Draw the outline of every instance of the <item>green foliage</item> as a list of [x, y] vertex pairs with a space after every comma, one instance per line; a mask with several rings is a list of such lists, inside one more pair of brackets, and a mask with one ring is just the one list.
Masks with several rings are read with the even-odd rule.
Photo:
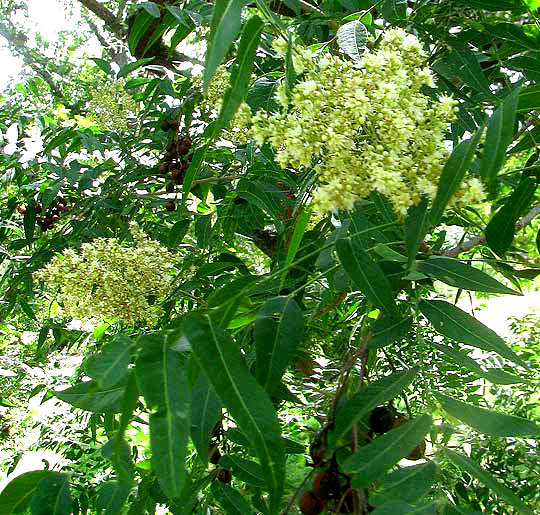
[[[1, 167], [0, 282], [4, 296], [0, 305], [4, 357], [0, 358], [2, 470], [11, 475], [0, 495], [1, 514], [265, 514], [311, 512], [301, 503], [308, 498], [327, 513], [455, 515], [533, 513], [540, 510], [537, 450], [538, 424], [538, 323], [532, 316], [515, 324], [511, 343], [474, 317], [461, 301], [463, 296], [523, 295], [540, 273], [537, 238], [540, 80], [536, 2], [515, 0], [280, 2], [229, 0], [213, 2], [101, 2], [111, 43], [99, 55], [79, 61], [72, 56], [96, 27], [94, 13], [84, 12], [80, 33], [64, 33], [48, 59], [42, 35], [31, 48], [13, 2], [0, 4], [2, 34], [30, 66], [0, 97]], [[53, 450], [60, 458], [50, 469], [18, 473], [16, 466], [25, 450]], [[54, 373], [55, 364], [76, 357], [75, 374]], [[28, 445], [21, 435], [32, 427], [39, 435]], [[45, 416], [41, 411], [53, 404], [64, 411]], [[132, 56], [114, 52], [126, 44]], [[22, 417], [29, 400], [37, 407]]]

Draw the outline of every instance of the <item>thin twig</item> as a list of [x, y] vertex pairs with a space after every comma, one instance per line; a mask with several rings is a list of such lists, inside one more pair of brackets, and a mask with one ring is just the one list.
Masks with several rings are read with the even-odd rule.
[[[449, 257], [456, 257], [456, 256], [486, 242], [486, 238], [484, 234], [483, 235], [479, 235], [456, 246], [446, 250], [442, 251], [441, 255]], [[540, 204], [537, 204], [532, 207], [530, 211], [515, 224], [516, 230], [521, 230], [540, 214]]]

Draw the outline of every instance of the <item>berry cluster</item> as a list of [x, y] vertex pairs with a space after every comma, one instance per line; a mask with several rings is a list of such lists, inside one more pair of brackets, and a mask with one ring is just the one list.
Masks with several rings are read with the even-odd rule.
[[[174, 120], [163, 120], [160, 126], [163, 131], [176, 131], [176, 134], [168, 145], [163, 159], [159, 166], [159, 173], [165, 176], [170, 175], [170, 179], [165, 188], [167, 193], [174, 193], [176, 189], [176, 185], [182, 185], [186, 171], [189, 167], [189, 163], [191, 160], [191, 156], [187, 156], [192, 147], [192, 143], [189, 135], [182, 137], [178, 132], [180, 125], [178, 121]], [[173, 200], [166, 201], [165, 208], [169, 211], [176, 211], [176, 204]]]
[[[36, 218], [36, 222], [43, 232], [53, 228], [54, 227], [54, 223], [58, 221], [61, 215], [66, 210], [66, 203], [64, 199], [59, 197], [52, 203], [43, 214], [43, 206], [41, 202], [35, 203], [35, 211], [38, 216]], [[17, 207], [18, 212], [22, 214], [26, 213], [28, 207], [22, 204]]]

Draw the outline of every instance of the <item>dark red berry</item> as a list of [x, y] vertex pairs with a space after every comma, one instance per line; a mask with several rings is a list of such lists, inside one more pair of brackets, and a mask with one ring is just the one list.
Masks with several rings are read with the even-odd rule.
[[396, 418], [396, 414], [394, 409], [386, 406], [379, 406], [372, 410], [369, 417], [369, 422], [370, 428], [373, 432], [381, 434], [388, 432], [393, 426], [394, 422]]
[[212, 450], [209, 460], [211, 464], [217, 465], [221, 457], [221, 453], [220, 453], [219, 449], [216, 448]]
[[321, 513], [325, 507], [325, 501], [316, 496], [313, 491], [307, 491], [301, 496], [299, 503], [299, 509], [303, 515], [317, 515]]
[[223, 483], [230, 483], [232, 479], [232, 472], [228, 469], [222, 468], [218, 470], [217, 476], [218, 480], [222, 482]]
[[319, 473], [313, 482], [313, 492], [319, 497], [326, 500], [335, 497], [339, 497], [340, 493], [340, 486], [338, 477], [330, 471], [324, 471]]
[[167, 131], [170, 129], [170, 124], [168, 120], [162, 120], [160, 124], [160, 128], [164, 131], [166, 132]]
[[166, 192], [169, 193], [173, 193], [175, 191], [175, 187], [174, 183], [169, 182], [166, 186]]
[[51, 218], [52, 222], [56, 222], [59, 218], [59, 216], [57, 215], [53, 215]]
[[173, 201], [167, 201], [165, 205], [166, 210], [171, 212], [176, 210], [176, 203]]
[[166, 162], [162, 162], [159, 167], [159, 173], [163, 175], [167, 173], [168, 169], [168, 163]]
[[184, 155], [188, 153], [192, 146], [192, 145], [191, 141], [189, 137], [184, 137], [179, 143], [177, 148], [179, 156], [180, 155]]
[[26, 211], [26, 206], [22, 205], [19, 205], [17, 208], [17, 209], [20, 214], [24, 214]]
[[60, 212], [64, 211], [65, 209], [65, 204], [60, 202], [59, 201], [56, 207], [56, 209]]
[[42, 205], [41, 203], [37, 203], [36, 206], [36, 213], [41, 213], [42, 211]]

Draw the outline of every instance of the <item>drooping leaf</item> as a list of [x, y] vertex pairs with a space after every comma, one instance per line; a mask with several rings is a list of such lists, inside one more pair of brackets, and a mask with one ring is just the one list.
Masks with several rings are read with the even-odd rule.
[[487, 132], [484, 147], [484, 153], [480, 165], [480, 174], [485, 181], [492, 181], [500, 170], [505, 160], [507, 148], [512, 141], [515, 127], [516, 112], [519, 92], [520, 88], [518, 86], [494, 112], [489, 121], [487, 127]]
[[72, 500], [70, 492], [70, 487], [67, 475], [62, 473], [52, 471], [48, 471], [48, 474], [39, 482], [31, 503], [31, 515], [70, 515], [72, 511]]
[[181, 493], [185, 476], [184, 465], [190, 428], [190, 406], [191, 396], [184, 371], [181, 355], [167, 346], [167, 339], [164, 335], [158, 333], [141, 336], [136, 343], [142, 348], [135, 368], [138, 385], [150, 410], [150, 443], [152, 454], [152, 464], [160, 483], [166, 495], [172, 498], [176, 497]]
[[99, 487], [96, 503], [97, 510], [99, 515], [116, 515], [120, 514], [131, 490], [131, 482], [113, 481], [107, 481]]
[[537, 187], [536, 180], [532, 177], [527, 177], [520, 182], [516, 189], [505, 203], [492, 218], [488, 224], [485, 230], [486, 241], [490, 248], [499, 256], [503, 256], [512, 244], [515, 235], [516, 227], [516, 223], [523, 211], [528, 208], [534, 196]]
[[201, 373], [192, 391], [191, 410], [191, 437], [200, 459], [205, 464], [208, 460], [208, 449], [212, 435], [212, 431], [218, 421], [221, 411], [221, 402], [213, 389], [209, 383], [205, 374]]
[[426, 463], [409, 467], [405, 467], [397, 470], [389, 474], [382, 479], [377, 490], [369, 495], [369, 503], [376, 506], [387, 502], [391, 500], [398, 500], [403, 502], [412, 503], [420, 499], [429, 491], [435, 480], [437, 471], [437, 466], [431, 461]]
[[454, 287], [474, 291], [480, 291], [490, 293], [494, 293], [518, 295], [522, 294], [505, 286], [484, 272], [453, 258], [442, 256], [434, 256], [417, 263], [417, 270], [427, 275]]
[[342, 51], [348, 55], [354, 61], [358, 61], [361, 57], [365, 49], [368, 38], [368, 32], [363, 23], [358, 20], [354, 20], [342, 25], [337, 31], [336, 36], [338, 45]]
[[327, 453], [332, 451], [342, 438], [350, 431], [352, 427], [368, 414], [372, 409], [397, 396], [413, 381], [419, 370], [415, 368], [403, 371], [395, 372], [390, 375], [371, 383], [363, 388], [346, 402], [337, 410], [334, 429], [328, 434], [328, 442]]
[[269, 300], [263, 305], [256, 317], [254, 331], [256, 350], [256, 375], [259, 382], [269, 394], [273, 393], [279, 383], [303, 336], [303, 314], [293, 298], [286, 297], [277, 297]]
[[517, 110], [526, 112], [528, 111], [540, 109], [540, 84], [535, 84], [533, 85], [524, 87], [520, 90], [518, 100]]
[[212, 493], [228, 515], [254, 515], [254, 511], [250, 505], [240, 492], [229, 485], [223, 484], [218, 481], [214, 481], [211, 486]]
[[156, 58], [154, 57], [147, 57], [149, 58], [144, 58], [128, 64], [124, 66], [118, 71], [117, 75], [117, 79], [123, 78], [128, 75], [133, 71], [150, 63]]
[[486, 434], [494, 436], [529, 437], [536, 437], [540, 436], [540, 427], [532, 421], [519, 417], [489, 410], [472, 405], [452, 398], [442, 394], [436, 393], [435, 396], [443, 408], [447, 413], [480, 432]]
[[106, 345], [97, 353], [89, 357], [85, 364], [88, 376], [97, 381], [101, 388], [107, 388], [113, 386], [125, 377], [127, 373], [130, 360], [130, 350], [132, 346], [131, 338], [119, 333], [111, 343]]
[[533, 510], [526, 506], [519, 498], [516, 494], [488, 472], [486, 471], [485, 467], [481, 466], [468, 457], [461, 453], [458, 453], [446, 448], [443, 451], [447, 458], [455, 464], [459, 469], [467, 472], [491, 490], [497, 496], [505, 501], [520, 513], [524, 515], [533, 515]]
[[28, 471], [11, 480], [0, 494], [0, 513], [4, 515], [23, 513], [30, 504], [32, 498], [41, 480], [47, 477], [52, 472], [47, 470]]
[[394, 315], [397, 311], [391, 287], [388, 280], [377, 263], [372, 260], [367, 253], [359, 244], [349, 238], [343, 238], [336, 241], [336, 249], [340, 262], [353, 283], [366, 297], [374, 306], [381, 308], [389, 315]]
[[275, 410], [268, 396], [249, 371], [238, 347], [226, 331], [215, 325], [210, 318], [191, 313], [185, 318], [184, 329], [194, 353], [223, 404], [248, 438], [260, 461], [269, 493], [271, 510], [278, 510], [283, 491], [285, 458], [283, 442], [280, 437], [280, 427]]
[[438, 332], [452, 339], [483, 350], [491, 352], [495, 352], [508, 360], [527, 368], [527, 366], [506, 344], [503, 339], [492, 330], [467, 313], [447, 302], [439, 300], [422, 300], [419, 305], [420, 310]]
[[430, 220], [428, 208], [428, 200], [425, 196], [420, 203], [413, 207], [409, 208], [405, 222], [405, 240], [408, 258], [408, 269], [410, 270], [420, 247], [430, 227]]
[[480, 377], [484, 378], [495, 384], [502, 384], [506, 385], [524, 383], [530, 382], [528, 380], [500, 369], [494, 368], [483, 369], [475, 360], [464, 353], [451, 347], [432, 342], [429, 344], [442, 352], [454, 362], [462, 366], [475, 373]]
[[226, 55], [232, 43], [236, 38], [240, 31], [241, 25], [241, 12], [246, 4], [246, 0], [217, 0], [214, 4], [207, 49], [203, 79], [205, 90], [209, 82], [213, 77], [218, 67], [222, 62]]
[[524, 151], [536, 147], [540, 145], [540, 126], [536, 126], [531, 129], [525, 132], [517, 144], [512, 147], [509, 152], [511, 154]]
[[[224, 95], [221, 110], [215, 125], [215, 132], [228, 125], [240, 105], [244, 100], [247, 94], [249, 87], [250, 78], [252, 74], [255, 57], [264, 24], [260, 18], [255, 15], [250, 18], [246, 23], [244, 27], [238, 49], [237, 56], [231, 75], [231, 85]], [[231, 0], [232, 3], [237, 0]]]
[[393, 318], [385, 316], [386, 317], [379, 317], [373, 325], [371, 338], [367, 341], [367, 348], [374, 349], [383, 347], [389, 345], [405, 336], [412, 326], [413, 318], [409, 316], [401, 318]]
[[92, 381], [79, 383], [72, 387], [59, 391], [55, 391], [54, 395], [63, 401], [82, 409], [98, 413], [118, 413], [121, 409], [121, 401], [125, 387], [122, 383], [105, 388], [100, 388], [96, 381]]
[[430, 215], [431, 221], [434, 226], [438, 225], [443, 212], [451, 198], [458, 189], [471, 163], [482, 132], [479, 129], [472, 138], [461, 142], [455, 148], [445, 164], [440, 177], [436, 196], [432, 204]]
[[362, 447], [355, 453], [345, 460], [342, 467], [343, 472], [354, 475], [352, 483], [353, 487], [363, 487], [380, 478], [387, 470], [412, 451], [415, 447], [419, 445], [430, 430], [432, 425], [432, 420], [429, 415], [424, 414], [378, 437], [368, 444]]
[[155, 3], [150, 1], [146, 1], [138, 4], [138, 7], [142, 7], [146, 11], [153, 17], [155, 18], [159, 18], [161, 14], [159, 6]]

